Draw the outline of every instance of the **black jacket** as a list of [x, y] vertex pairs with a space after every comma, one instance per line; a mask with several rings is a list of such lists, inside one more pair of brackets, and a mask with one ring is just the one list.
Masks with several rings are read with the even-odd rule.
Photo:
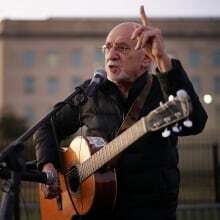
[[[172, 134], [170, 138], [163, 138], [160, 131], [144, 136], [122, 153], [117, 164], [118, 192], [118, 198], [117, 209], [125, 212], [129, 209], [135, 210], [135, 208], [145, 207], [154, 204], [167, 204], [167, 202], [176, 202], [179, 188], [178, 154], [176, 146], [177, 144], [177, 136]], [[92, 136], [100, 136], [109, 141], [114, 138], [122, 122], [125, 115], [147, 81], [146, 73], [136, 80], [129, 92], [128, 98], [124, 98], [119, 91], [116, 85], [107, 80], [100, 86], [94, 97], [88, 99], [88, 100], [82, 107], [67, 105], [61, 110], [57, 114], [54, 120], [59, 141], [74, 133], [79, 127], [85, 125], [87, 128], [87, 135]], [[158, 106], [160, 101], [164, 100], [160, 84], [158, 78], [159, 77], [163, 88], [166, 93], [176, 95], [177, 90], [182, 89], [186, 90], [191, 99], [194, 110], [190, 117], [194, 125], [190, 128], [184, 128], [178, 135], [185, 135], [196, 134], [202, 131], [205, 125], [207, 119], [207, 115], [200, 102], [188, 78], [179, 61], [172, 59], [173, 69], [165, 74], [158, 74], [158, 77], [154, 76], [151, 90], [142, 110], [140, 117], [146, 115]], [[49, 123], [45, 123], [36, 133], [34, 137], [36, 144], [36, 155], [40, 169], [45, 162], [53, 162], [57, 167], [57, 155], [51, 127]], [[87, 88], [88, 82], [85, 82], [82, 86], [83, 90]]]

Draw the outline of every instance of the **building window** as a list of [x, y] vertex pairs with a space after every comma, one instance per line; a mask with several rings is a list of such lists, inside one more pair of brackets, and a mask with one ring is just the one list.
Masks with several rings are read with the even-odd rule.
[[214, 80], [214, 91], [216, 94], [220, 94], [220, 76], [215, 76], [213, 80]]
[[53, 77], [51, 78], [49, 78], [48, 81], [48, 93], [50, 94], [54, 94], [58, 92], [59, 90], [59, 82], [57, 78]]
[[201, 85], [200, 78], [197, 76], [192, 76], [191, 79], [191, 81], [196, 92], [199, 93], [200, 93], [202, 89], [200, 88], [202, 88]]
[[29, 124], [33, 122], [35, 119], [35, 115], [33, 109], [33, 107], [29, 106], [25, 106], [24, 111], [24, 116], [26, 120], [27, 120]]
[[59, 55], [57, 51], [51, 50], [49, 52], [48, 50], [47, 57], [47, 61], [49, 66], [52, 67], [57, 66], [59, 62]]
[[31, 76], [28, 76], [24, 77], [23, 81], [23, 85], [24, 91], [26, 94], [33, 94], [35, 91], [35, 79]]
[[213, 60], [213, 65], [216, 66], [220, 66], [220, 49], [215, 49], [217, 50], [213, 51], [213, 59], [212, 62]]
[[82, 50], [81, 48], [77, 48], [72, 51], [70, 56], [71, 62], [74, 67], [80, 67], [82, 63]]
[[201, 53], [200, 55], [199, 51], [195, 50], [190, 50], [189, 53], [189, 63], [191, 67], [198, 67], [201, 61]]
[[23, 62], [26, 67], [32, 67], [34, 65], [35, 59], [35, 55], [34, 51], [27, 51], [23, 53], [22, 58]]
[[94, 52], [95, 62], [102, 64], [103, 64], [104, 60], [104, 56], [102, 51], [100, 50], [102, 49], [96, 48]]

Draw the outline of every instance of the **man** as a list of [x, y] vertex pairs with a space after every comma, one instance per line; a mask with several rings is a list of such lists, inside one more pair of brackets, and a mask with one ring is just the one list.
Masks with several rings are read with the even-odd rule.
[[[126, 115], [135, 99], [141, 92], [148, 80], [148, 72], [153, 62], [157, 69], [157, 77], [153, 76], [153, 80], [151, 88], [140, 114], [139, 118], [146, 115], [158, 106], [160, 101], [164, 101], [164, 96], [163, 92], [175, 95], [177, 90], [182, 89], [186, 90], [191, 99], [192, 105], [194, 110], [190, 116], [194, 126], [190, 128], [184, 127], [180, 133], [171, 135], [170, 138], [162, 138], [161, 131], [143, 137], [139, 140], [131, 147], [124, 151], [117, 159], [116, 168], [118, 183], [118, 191], [117, 200], [115, 208], [110, 215], [106, 216], [101, 212], [85, 216], [81, 219], [125, 219], [176, 220], [176, 211], [179, 187], [179, 178], [177, 144], [177, 135], [183, 136], [201, 132], [205, 125], [207, 116], [188, 78], [179, 61], [170, 58], [166, 52], [161, 31], [157, 28], [150, 26], [144, 11], [144, 7], [141, 7], [141, 16], [142, 25], [132, 22], [122, 23], [113, 28], [107, 36], [105, 44], [103, 48], [105, 56], [105, 69], [107, 73], [107, 80], [97, 89], [96, 94], [80, 107], [66, 106], [55, 116], [54, 121], [58, 139], [60, 141], [76, 131], [80, 126], [85, 125], [87, 128], [87, 136], [99, 136], [104, 138], [107, 142], [112, 140], [116, 135], [125, 115]], [[57, 160], [56, 145], [52, 133], [52, 129], [49, 123], [45, 123], [35, 134], [36, 149], [39, 168], [46, 172], [51, 171], [56, 174]], [[44, 186], [43, 189], [47, 198], [54, 198], [59, 190], [55, 184], [51, 186]], [[81, 86], [85, 91], [88, 86], [87, 81]]]

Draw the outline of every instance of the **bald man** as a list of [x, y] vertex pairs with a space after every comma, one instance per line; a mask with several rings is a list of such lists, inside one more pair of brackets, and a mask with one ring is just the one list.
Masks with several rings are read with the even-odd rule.
[[[108, 142], [112, 140], [118, 135], [118, 131], [126, 115], [134, 102], [149, 81], [149, 72], [152, 66], [156, 66], [156, 75], [152, 75], [152, 80], [148, 94], [138, 117], [139, 119], [144, 116], [157, 107], [161, 101], [164, 101], [164, 93], [175, 95], [179, 89], [184, 89], [189, 94], [193, 108], [197, 110], [191, 112], [190, 119], [193, 123], [193, 127], [185, 127], [178, 133], [172, 133], [169, 138], [163, 138], [160, 131], [144, 136], [137, 141], [122, 152], [113, 165], [116, 170], [117, 182], [117, 197], [114, 209], [107, 213], [101, 210], [81, 216], [82, 219], [98, 220], [99, 219], [126, 219], [175, 220], [178, 197], [180, 179], [178, 165], [177, 141], [178, 136], [196, 134], [202, 131], [205, 125], [207, 119], [207, 115], [202, 106], [183, 68], [178, 60], [170, 58], [166, 52], [161, 31], [157, 28], [150, 26], [144, 11], [143, 7], [141, 7], [140, 15], [142, 23], [128, 22], [122, 23], [113, 28], [109, 33], [103, 46], [103, 50], [105, 58], [105, 70], [107, 74], [107, 78], [97, 90], [93, 97], [89, 97], [86, 103], [80, 106], [72, 106], [66, 105], [54, 118], [54, 123], [56, 130], [58, 142], [77, 131], [79, 127], [83, 125], [87, 127], [86, 136], [90, 136], [101, 137]], [[59, 165], [55, 142], [50, 122], [43, 125], [35, 134], [36, 150], [36, 154], [39, 168], [45, 172], [52, 171], [56, 176]], [[44, 185], [42, 189], [48, 199], [54, 198], [59, 192], [59, 186], [55, 184], [50, 186]], [[86, 91], [90, 81], [86, 81], [80, 87]]]

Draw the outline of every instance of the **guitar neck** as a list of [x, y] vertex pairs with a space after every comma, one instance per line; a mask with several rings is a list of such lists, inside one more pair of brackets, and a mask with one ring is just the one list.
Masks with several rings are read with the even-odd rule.
[[162, 128], [164, 128], [180, 121], [189, 116], [191, 111], [191, 107], [190, 98], [184, 90], [179, 90], [176, 97], [174, 97], [169, 101], [168, 101], [152, 111], [146, 116], [142, 118], [113, 140], [94, 154], [88, 159], [81, 164], [77, 166], [79, 175], [80, 183], [86, 179], [108, 162], [132, 144], [146, 133], [156, 131]]
[[112, 159], [114, 158], [120, 153], [145, 134], [146, 132], [147, 134], [147, 129], [145, 124], [144, 117], [137, 122], [122, 133], [117, 137], [91, 156], [91, 157], [82, 163], [78, 168], [80, 178], [80, 182], [84, 181], [86, 179], [104, 165]]

